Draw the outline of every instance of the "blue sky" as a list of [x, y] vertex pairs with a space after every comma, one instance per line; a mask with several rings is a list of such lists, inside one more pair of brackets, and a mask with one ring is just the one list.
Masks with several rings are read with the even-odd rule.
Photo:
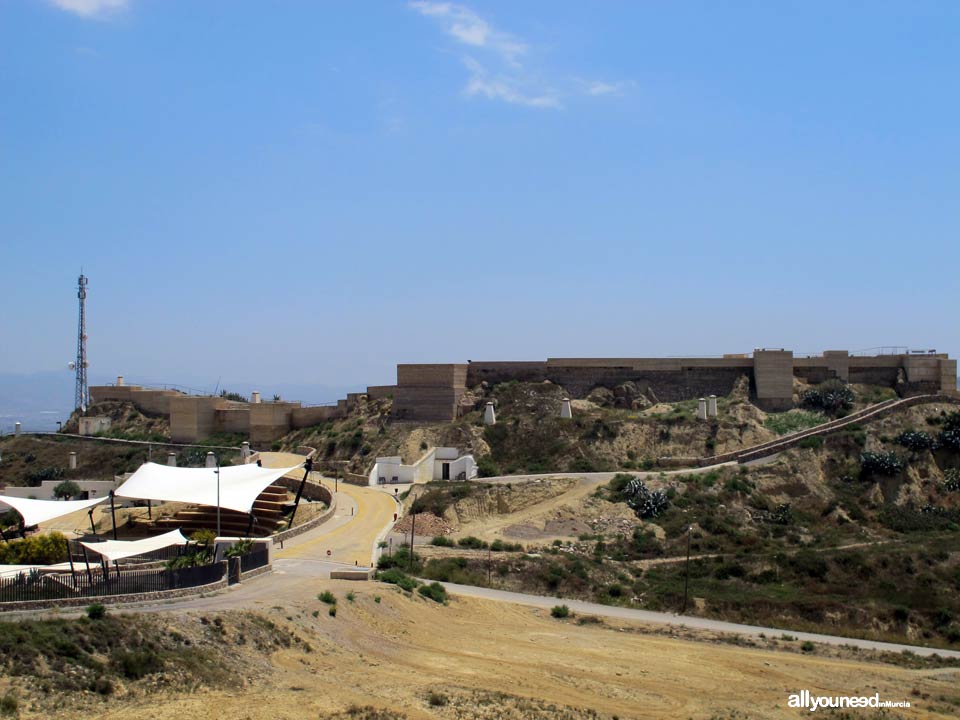
[[4, 0], [0, 5], [0, 234], [4, 309], [0, 317], [0, 374], [62, 369], [75, 352], [75, 279], [81, 266], [90, 278], [90, 351], [93, 376], [198, 385], [280, 382], [342, 386], [393, 382], [395, 363], [585, 356], [705, 355], [781, 346], [799, 351], [903, 345], [960, 353], [956, 327], [960, 170], [960, 4], [953, 2], [313, 2], [180, 2], [172, 0]]

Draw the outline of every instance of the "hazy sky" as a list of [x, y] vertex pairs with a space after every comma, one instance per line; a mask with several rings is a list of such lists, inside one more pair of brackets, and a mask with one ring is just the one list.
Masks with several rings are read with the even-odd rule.
[[140, 0], [1, 0], [0, 5], [0, 374], [62, 369], [75, 352], [75, 279], [81, 266], [89, 277], [89, 345], [93, 374], [195, 384], [256, 379], [335, 385], [393, 382], [395, 363], [586, 356], [710, 355], [768, 346], [805, 351], [901, 344], [960, 353], [956, 325], [960, 216], [960, 2], [468, 2], [272, 2]]

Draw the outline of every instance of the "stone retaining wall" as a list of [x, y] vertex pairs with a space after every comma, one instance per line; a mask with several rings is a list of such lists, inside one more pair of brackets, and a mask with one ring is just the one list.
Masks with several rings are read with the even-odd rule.
[[[223, 578], [216, 582], [205, 585], [179, 589], [144, 593], [137, 593], [121, 595], [85, 597], [0, 603], [0, 613], [5, 612], [37, 610], [55, 608], [84, 607], [97, 603], [108, 605], [123, 604], [175, 599], [217, 591], [227, 588], [228, 580], [226, 573]], [[259, 568], [246, 574], [250, 576], [264, 568]]]

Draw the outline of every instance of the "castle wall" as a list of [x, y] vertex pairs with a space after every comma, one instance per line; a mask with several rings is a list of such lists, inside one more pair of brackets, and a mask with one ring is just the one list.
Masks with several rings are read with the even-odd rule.
[[756, 350], [754, 354], [754, 381], [757, 403], [761, 408], [774, 411], [786, 410], [792, 407], [794, 360], [792, 351], [780, 350]]

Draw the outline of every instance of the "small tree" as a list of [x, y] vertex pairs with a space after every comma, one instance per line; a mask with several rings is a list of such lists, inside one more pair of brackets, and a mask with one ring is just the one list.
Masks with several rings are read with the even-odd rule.
[[56, 499], [60, 499], [67, 500], [81, 493], [81, 489], [77, 483], [71, 480], [66, 480], [54, 487], [53, 493]]

